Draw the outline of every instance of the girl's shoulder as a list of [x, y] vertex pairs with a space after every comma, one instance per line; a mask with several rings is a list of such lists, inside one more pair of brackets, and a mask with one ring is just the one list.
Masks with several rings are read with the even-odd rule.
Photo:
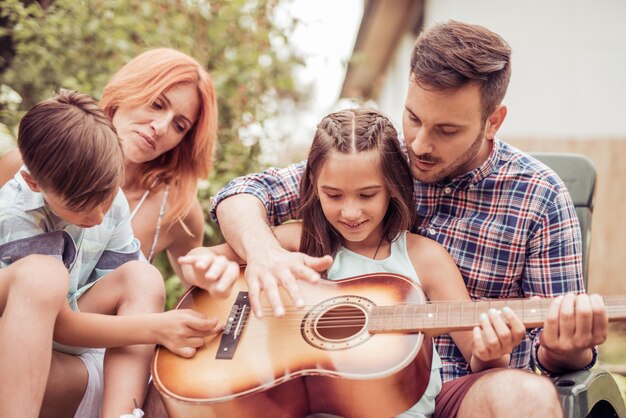
[[430, 299], [435, 293], [431, 293], [448, 285], [453, 285], [461, 277], [456, 264], [446, 249], [440, 244], [432, 239], [415, 234], [408, 233], [407, 236], [407, 251], [410, 259], [422, 285], [424, 291]]
[[413, 233], [407, 231], [406, 236], [407, 248], [411, 249], [434, 250], [441, 248], [443, 249], [443, 246], [436, 241], [432, 239]]
[[441, 262], [442, 259], [449, 259], [450, 257], [448, 251], [440, 244], [435, 240], [413, 233], [407, 232], [406, 236], [407, 248], [408, 253], [411, 259], [421, 265]]
[[290, 251], [298, 251], [300, 246], [300, 240], [302, 227], [302, 223], [298, 220], [293, 220], [277, 226], [272, 229], [282, 247]]

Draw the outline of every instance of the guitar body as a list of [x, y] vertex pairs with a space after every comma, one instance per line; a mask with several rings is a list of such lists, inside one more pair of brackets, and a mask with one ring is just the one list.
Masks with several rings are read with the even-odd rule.
[[204, 290], [192, 288], [183, 297], [176, 308], [193, 309], [228, 325], [223, 333], [207, 337], [203, 348], [190, 360], [173, 354], [163, 347], [157, 348], [152, 364], [153, 380], [171, 417], [253, 417], [266, 416], [291, 418], [302, 417], [310, 413], [324, 412], [347, 417], [381, 417], [399, 414], [414, 405], [424, 393], [429, 381], [432, 356], [432, 344], [420, 333], [393, 333], [371, 334], [367, 329], [370, 311], [373, 306], [426, 303], [421, 289], [409, 279], [399, 275], [383, 273], [359, 276], [338, 281], [323, 281], [317, 284], [299, 283], [305, 299], [305, 308], [287, 307], [285, 317], [273, 317], [266, 300], [264, 318], [260, 320], [247, 310], [247, 289], [245, 279], [240, 276], [229, 297], [223, 299], [213, 298]]

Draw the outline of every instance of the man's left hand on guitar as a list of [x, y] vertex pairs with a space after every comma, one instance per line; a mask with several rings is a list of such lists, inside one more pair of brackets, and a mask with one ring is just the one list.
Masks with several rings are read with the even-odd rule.
[[541, 335], [541, 345], [538, 352], [538, 360], [542, 366], [553, 372], [564, 372], [583, 368], [590, 363], [593, 357], [592, 347], [603, 343], [606, 339], [608, 332], [608, 316], [606, 307], [603, 299], [600, 295], [576, 294], [571, 293], [556, 298], [550, 306]]

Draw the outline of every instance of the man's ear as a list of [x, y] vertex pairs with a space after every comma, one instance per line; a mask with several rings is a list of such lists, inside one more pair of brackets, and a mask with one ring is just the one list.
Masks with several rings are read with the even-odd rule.
[[485, 138], [492, 141], [495, 137], [497, 132], [505, 119], [507, 114], [507, 110], [506, 106], [501, 104], [497, 107], [487, 119], [486, 123]]
[[41, 190], [38, 185], [37, 183], [30, 173], [24, 170], [21, 170], [21, 173], [25, 181], [29, 187], [33, 192], [41, 192]]

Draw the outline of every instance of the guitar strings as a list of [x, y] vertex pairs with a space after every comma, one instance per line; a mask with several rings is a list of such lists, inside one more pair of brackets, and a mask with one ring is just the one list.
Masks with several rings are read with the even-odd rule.
[[[421, 320], [415, 315], [426, 315], [432, 313], [422, 308], [427, 305], [434, 305], [446, 303], [442, 301], [436, 301], [423, 304], [408, 303], [388, 306], [394, 309], [394, 312], [378, 312], [373, 314], [349, 305], [340, 305], [331, 308], [320, 316], [315, 322], [316, 329], [344, 328], [360, 326], [364, 327], [372, 321], [372, 317], [382, 317], [390, 321], [396, 320], [401, 321], [408, 316], [410, 320]], [[263, 308], [268, 318], [281, 321], [282, 325], [289, 325], [289, 322], [294, 322], [300, 327], [304, 317], [306, 307], [299, 308], [287, 305], [286, 314], [280, 317], [273, 314], [273, 309], [268, 307]], [[445, 324], [454, 321], [462, 326], [469, 326], [478, 322], [477, 317], [480, 313], [475, 310], [474, 317], [467, 319], [470, 312], [452, 312], [433, 313], [435, 315], [441, 316]], [[543, 306], [542, 301], [551, 303], [551, 299], [514, 299], [519, 302], [532, 302], [534, 313], [540, 319], [544, 318], [550, 308]], [[607, 307], [609, 315], [626, 316], [626, 306], [608, 306]], [[626, 301], [626, 297], [608, 297], [609, 302]], [[489, 306], [488, 301], [480, 300], [476, 303], [487, 302], [486, 306], [482, 306], [483, 310]], [[438, 320], [430, 321], [429, 325], [436, 327]], [[332, 312], [333, 308], [336, 311], [349, 312], [340, 314]], [[413, 308], [412, 312], [406, 312], [407, 307]], [[397, 312], [399, 308], [404, 308], [402, 313]], [[375, 308], [386, 308], [383, 306], [378, 306]], [[248, 317], [245, 322], [248, 322]]]
[[[419, 319], [416, 323], [408, 325], [400, 323], [395, 327], [391, 326], [385, 327], [376, 327], [375, 330], [381, 332], [391, 332], [394, 330], [423, 330], [441, 328], [453, 328], [460, 327], [468, 329], [480, 325], [478, 321], [468, 320], [463, 319], [457, 322], [451, 320], [441, 324], [436, 323], [420, 324]], [[315, 322], [314, 328], [324, 330], [331, 329], [360, 328], [365, 328], [370, 329], [370, 325], [371, 321], [367, 321], [360, 319], [344, 320], [333, 320], [321, 322]], [[291, 328], [289, 327], [300, 328], [304, 325], [302, 318], [274, 318], [280, 320], [280, 327]], [[248, 329], [247, 332], [253, 332], [257, 329]], [[245, 323], [249, 322], [246, 319]]]
[[[487, 307], [501, 308], [508, 305], [512, 310], [547, 309], [553, 299], [547, 298], [535, 299], [521, 298], [514, 298], [512, 299], [480, 299], [469, 301], [449, 300], [427, 301], [424, 303], [402, 303], [390, 305], [376, 305], [377, 309], [384, 308], [405, 307], [407, 306], [418, 307], [442, 305], [448, 305], [452, 307], [468, 306], [475, 305], [480, 307], [484, 305], [490, 305]], [[309, 310], [319, 304], [313, 305], [305, 305], [300, 308], [293, 305], [285, 305], [285, 312], [294, 311]], [[622, 306], [606, 305], [608, 313], [615, 313], [626, 312], [626, 306]], [[626, 304], [626, 296], [609, 297], [604, 297], [606, 302]], [[262, 312], [274, 313], [274, 308], [267, 306], [263, 306]], [[347, 307], [356, 305], [338, 304], [334, 307]], [[514, 308], [512, 305], [522, 305]]]
[[[441, 320], [435, 320], [415, 318], [415, 315], [402, 314], [384, 315], [378, 315], [390, 322], [400, 322], [396, 325], [402, 326], [402, 320], [408, 319], [415, 322], [410, 325], [404, 325], [404, 327], [413, 327], [418, 328], [421, 323], [424, 328], [428, 324], [430, 328], [450, 326], [461, 326], [466, 327], [479, 325], [478, 317], [479, 313], [477, 312], [472, 319], [467, 316], [453, 315], [441, 315]], [[362, 313], [361, 314], [333, 315], [322, 316], [314, 322], [315, 328], [320, 329], [347, 328], [353, 328], [356, 326], [364, 327], [372, 322], [372, 314], [366, 315]], [[280, 322], [281, 326], [294, 326], [301, 327], [304, 320], [303, 314], [288, 314], [281, 317], [269, 314], [267, 319], [273, 322]], [[538, 316], [545, 316], [547, 309], [544, 309], [537, 312]], [[250, 316], [245, 322], [249, 322]]]

